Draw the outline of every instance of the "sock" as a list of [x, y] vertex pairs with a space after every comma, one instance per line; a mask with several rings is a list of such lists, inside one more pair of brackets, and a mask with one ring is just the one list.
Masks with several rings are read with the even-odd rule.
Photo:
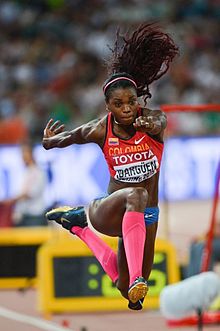
[[100, 263], [104, 270], [108, 275], [114, 283], [115, 283], [118, 278], [117, 256], [113, 250], [97, 235], [88, 227], [82, 228], [78, 226], [73, 226], [71, 230], [74, 234], [78, 236], [91, 250], [94, 254], [97, 259]]
[[123, 239], [125, 250], [128, 265], [130, 280], [129, 287], [137, 277], [142, 276], [142, 270], [143, 260], [144, 248], [146, 236], [146, 228], [144, 220], [144, 214], [140, 212], [130, 211], [125, 212], [123, 219], [122, 228]]

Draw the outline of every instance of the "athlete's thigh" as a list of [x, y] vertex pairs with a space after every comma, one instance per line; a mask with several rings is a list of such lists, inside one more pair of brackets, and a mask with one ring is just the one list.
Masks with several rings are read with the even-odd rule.
[[117, 191], [106, 197], [101, 199], [97, 199], [91, 202], [89, 208], [89, 218], [91, 223], [96, 230], [107, 235], [114, 236], [122, 236], [122, 221], [126, 208], [126, 198], [129, 189], [125, 188], [127, 189], [122, 189]]

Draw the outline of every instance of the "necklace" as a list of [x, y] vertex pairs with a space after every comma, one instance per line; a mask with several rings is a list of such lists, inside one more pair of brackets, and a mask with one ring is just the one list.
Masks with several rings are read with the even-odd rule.
[[120, 125], [120, 123], [116, 121], [115, 117], [113, 117], [114, 121], [114, 123]]

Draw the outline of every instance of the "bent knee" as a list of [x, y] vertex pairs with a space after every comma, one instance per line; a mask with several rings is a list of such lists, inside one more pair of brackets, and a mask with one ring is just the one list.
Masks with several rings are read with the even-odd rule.
[[146, 189], [145, 188], [135, 187], [133, 188], [129, 188], [128, 195], [127, 193], [127, 198], [126, 209], [129, 211], [144, 211], [144, 210], [146, 207], [147, 202], [148, 198], [148, 193]]

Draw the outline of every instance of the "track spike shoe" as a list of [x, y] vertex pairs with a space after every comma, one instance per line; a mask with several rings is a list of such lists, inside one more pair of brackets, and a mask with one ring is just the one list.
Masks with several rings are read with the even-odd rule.
[[128, 294], [129, 302], [130, 300], [133, 304], [134, 303], [138, 302], [138, 300], [145, 298], [146, 295], [148, 291], [148, 287], [147, 282], [143, 277], [137, 277], [131, 286], [129, 287]]
[[83, 206], [75, 207], [75, 208], [67, 206], [63, 206], [51, 210], [46, 213], [46, 217], [48, 221], [54, 221], [59, 224], [66, 229], [70, 231], [73, 226], [78, 226], [82, 228], [88, 226], [85, 210]]

